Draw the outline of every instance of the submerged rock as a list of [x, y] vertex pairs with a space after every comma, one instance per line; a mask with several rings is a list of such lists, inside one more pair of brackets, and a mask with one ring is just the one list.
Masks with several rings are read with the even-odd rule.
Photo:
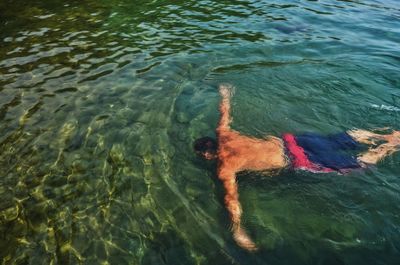
[[75, 134], [77, 130], [78, 124], [77, 120], [72, 120], [62, 125], [64, 126], [60, 129], [59, 136], [59, 143], [62, 147], [66, 147], [64, 146], [67, 145], [67, 143]]
[[179, 114], [178, 112], [176, 116], [178, 121], [178, 122], [183, 123], [187, 123], [189, 122], [189, 118], [187, 114], [183, 112], [179, 112]]
[[123, 163], [125, 161], [124, 154], [124, 149], [121, 144], [114, 144], [111, 149], [109, 153], [110, 157], [114, 163], [119, 164]]

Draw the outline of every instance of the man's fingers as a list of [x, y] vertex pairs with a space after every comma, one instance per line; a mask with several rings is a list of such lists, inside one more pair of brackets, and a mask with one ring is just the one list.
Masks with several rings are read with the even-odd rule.
[[220, 91], [221, 96], [226, 97], [230, 97], [232, 96], [234, 92], [234, 88], [231, 84], [227, 84], [223, 83], [224, 84], [220, 84], [219, 89], [219, 93]]
[[254, 242], [253, 242], [247, 234], [243, 229], [239, 227], [240, 228], [236, 228], [233, 235], [236, 242], [239, 246], [249, 251], [257, 251], [258, 249]]

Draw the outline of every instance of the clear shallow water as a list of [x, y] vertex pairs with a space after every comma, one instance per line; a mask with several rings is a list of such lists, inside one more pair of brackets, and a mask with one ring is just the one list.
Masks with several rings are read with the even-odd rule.
[[204, 135], [213, 135], [218, 118], [218, 83], [228, 82], [237, 86], [233, 102], [234, 128], [252, 136], [310, 131], [325, 133], [342, 131], [351, 128], [399, 127], [400, 89], [400, 5], [395, 1], [79, 1], [18, 1], [2, 0], [0, 4], [0, 229], [0, 256], [5, 264], [397, 264], [400, 258], [399, 153], [386, 159], [376, 167], [344, 176], [311, 174], [303, 172], [284, 172], [272, 178], [251, 174], [238, 178], [244, 225], [261, 249], [252, 255], [239, 249], [230, 237], [228, 217], [223, 205], [223, 190], [215, 175], [215, 164], [202, 161], [193, 154], [191, 146], [194, 139]]

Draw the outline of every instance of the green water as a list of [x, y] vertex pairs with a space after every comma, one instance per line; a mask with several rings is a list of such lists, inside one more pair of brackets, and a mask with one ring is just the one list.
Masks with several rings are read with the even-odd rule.
[[193, 154], [192, 143], [196, 138], [207, 135], [213, 136], [218, 118], [218, 83], [227, 82], [237, 86], [233, 101], [233, 128], [253, 136], [310, 131], [322, 133], [338, 132], [352, 128], [400, 127], [400, 4], [395, 0], [314, 1], [252, 0], [208, 1], [70, 0], [0, 0], [0, 256], [3, 264], [334, 264], [400, 264], [400, 205], [399, 152], [364, 171], [357, 171], [345, 176], [286, 171], [272, 178], [255, 174], [239, 177], [240, 200], [243, 207], [243, 225], [261, 250], [249, 254], [237, 247], [230, 234], [228, 216], [223, 204], [223, 189], [215, 174], [216, 163], [202, 161]]

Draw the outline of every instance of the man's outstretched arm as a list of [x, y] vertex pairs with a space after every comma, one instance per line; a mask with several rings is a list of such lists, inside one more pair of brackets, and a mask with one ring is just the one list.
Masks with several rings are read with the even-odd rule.
[[242, 214], [241, 206], [239, 200], [238, 189], [236, 181], [235, 172], [231, 171], [232, 170], [222, 168], [219, 172], [219, 178], [223, 183], [226, 192], [224, 197], [225, 205], [229, 213], [232, 224], [232, 230], [234, 239], [239, 246], [250, 251], [258, 250], [255, 244], [250, 238], [245, 231], [241, 226], [241, 212]]
[[221, 116], [218, 127], [219, 130], [229, 130], [230, 128], [231, 117], [230, 114], [230, 101], [233, 91], [233, 86], [232, 86], [228, 84], [221, 84], [219, 87], [219, 92], [222, 98], [220, 104], [219, 108], [221, 115]]

